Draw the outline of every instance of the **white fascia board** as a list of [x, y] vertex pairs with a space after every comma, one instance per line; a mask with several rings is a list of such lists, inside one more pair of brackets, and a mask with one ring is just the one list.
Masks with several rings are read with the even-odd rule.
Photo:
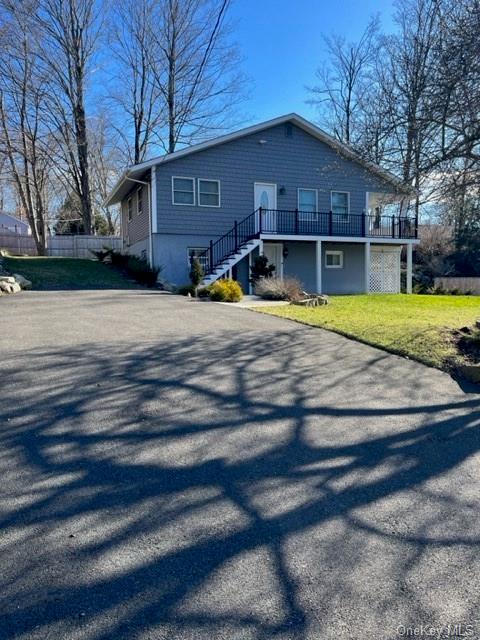
[[368, 242], [372, 244], [397, 244], [401, 245], [412, 244], [417, 244], [421, 241], [418, 239], [398, 239], [374, 237], [360, 237], [338, 236], [326, 236], [304, 235], [270, 234], [265, 234], [261, 233], [260, 238], [265, 241], [316, 241], [321, 240], [327, 242], [354, 243], [364, 243]]

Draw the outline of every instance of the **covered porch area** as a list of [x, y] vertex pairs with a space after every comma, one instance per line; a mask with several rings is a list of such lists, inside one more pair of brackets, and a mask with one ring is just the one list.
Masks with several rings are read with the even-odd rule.
[[[280, 278], [293, 277], [298, 279], [306, 291], [331, 294], [392, 293], [401, 293], [401, 253], [404, 245], [406, 248], [406, 293], [412, 293], [412, 261], [413, 241], [394, 242], [383, 239], [376, 242], [369, 239], [354, 239], [310, 238], [300, 239], [295, 236], [291, 238], [262, 237], [257, 251], [267, 256], [270, 263], [275, 265], [275, 275]], [[249, 257], [249, 263], [252, 264], [254, 256]]]

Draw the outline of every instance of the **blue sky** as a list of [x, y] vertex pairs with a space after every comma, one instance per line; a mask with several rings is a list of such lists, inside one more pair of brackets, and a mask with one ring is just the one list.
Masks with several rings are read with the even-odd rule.
[[392, 29], [393, 2], [386, 0], [331, 0], [327, 2], [320, 0], [235, 0], [230, 13], [235, 25], [235, 36], [244, 57], [244, 70], [253, 82], [252, 94], [245, 106], [250, 121], [260, 121], [294, 111], [310, 119], [315, 119], [315, 108], [305, 103], [308, 97], [305, 86], [315, 82], [315, 71], [325, 54], [322, 34], [340, 33], [350, 40], [355, 40], [361, 35], [371, 15], [380, 14], [382, 29], [387, 32]]

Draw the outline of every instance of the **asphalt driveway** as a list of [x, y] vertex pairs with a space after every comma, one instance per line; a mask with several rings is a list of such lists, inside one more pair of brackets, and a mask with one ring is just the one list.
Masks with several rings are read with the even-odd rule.
[[126, 639], [259, 640], [430, 637], [480, 637], [480, 395], [466, 391], [445, 374], [328, 333], [249, 311], [141, 291], [27, 293], [0, 299], [0, 411], [0, 639]]

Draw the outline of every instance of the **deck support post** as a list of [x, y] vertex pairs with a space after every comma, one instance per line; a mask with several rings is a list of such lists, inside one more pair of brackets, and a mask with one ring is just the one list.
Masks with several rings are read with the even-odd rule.
[[322, 293], [322, 241], [316, 241], [316, 292], [320, 294]]
[[412, 291], [412, 286], [413, 256], [412, 258], [413, 247], [412, 243], [407, 243], [407, 263], [406, 286], [406, 293], [411, 295]]
[[370, 293], [370, 281], [371, 259], [371, 245], [369, 241], [366, 241], [364, 247], [364, 279], [365, 283], [364, 288], [366, 294]]
[[251, 280], [251, 268], [253, 265], [252, 254], [252, 250], [248, 255], [248, 291], [249, 295], [253, 295], [253, 288]]

